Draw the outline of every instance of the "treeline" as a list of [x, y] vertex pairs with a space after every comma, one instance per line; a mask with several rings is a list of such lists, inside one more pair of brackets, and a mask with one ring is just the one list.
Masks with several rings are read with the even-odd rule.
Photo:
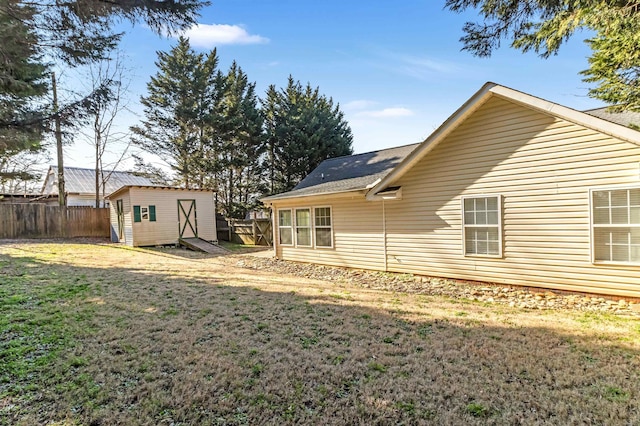
[[[135, 144], [144, 150], [160, 157], [174, 172], [173, 184], [189, 188], [210, 189], [215, 192], [219, 210], [229, 217], [244, 217], [246, 213], [259, 205], [259, 196], [288, 191], [325, 159], [352, 153], [352, 136], [350, 128], [338, 105], [308, 84], [304, 86], [290, 76], [286, 87], [279, 89], [272, 85], [261, 100], [256, 93], [255, 85], [236, 62], [225, 72], [219, 69], [219, 59], [215, 49], [207, 53], [197, 53], [190, 46], [188, 39], [180, 38], [176, 46], [168, 52], [159, 52], [156, 64], [158, 71], [147, 84], [148, 93], [140, 99], [144, 109], [144, 118], [141, 124], [132, 128]], [[151, 168], [139, 163], [139, 168], [149, 172]]]

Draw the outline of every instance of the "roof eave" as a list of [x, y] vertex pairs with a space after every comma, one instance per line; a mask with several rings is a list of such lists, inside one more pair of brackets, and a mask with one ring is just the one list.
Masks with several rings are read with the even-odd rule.
[[287, 193], [281, 195], [267, 196], [258, 200], [264, 204], [271, 204], [275, 201], [285, 200], [289, 200], [297, 198], [304, 198], [316, 196], [324, 196], [340, 194], [345, 194], [352, 193], [363, 192], [367, 190], [367, 188], [356, 188], [358, 189], [353, 189], [338, 191], [329, 191], [316, 193], [312, 193], [299, 195], [283, 195]]

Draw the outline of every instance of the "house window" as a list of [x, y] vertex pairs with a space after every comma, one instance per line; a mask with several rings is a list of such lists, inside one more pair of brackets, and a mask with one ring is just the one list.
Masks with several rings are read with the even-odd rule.
[[640, 188], [626, 188], [624, 189], [598, 190], [591, 190], [592, 202], [592, 237], [593, 257], [595, 262], [609, 262], [632, 263], [640, 264]]
[[292, 212], [289, 208], [288, 210], [278, 210], [278, 215], [279, 243], [282, 245], [293, 245], [292, 226]]
[[463, 197], [463, 223], [464, 255], [472, 255], [491, 256], [500, 257], [502, 254], [502, 240], [501, 207], [500, 196], [496, 195], [491, 196], [469, 197]]
[[296, 246], [311, 246], [311, 212], [309, 208], [302, 209], [295, 209], [295, 214]]
[[315, 242], [316, 247], [332, 247], [332, 232], [331, 211], [331, 207], [316, 207], [314, 210]]
[[143, 206], [133, 205], [134, 218], [134, 222], [142, 222], [143, 220], [152, 222], [156, 222], [156, 210], [155, 205]]

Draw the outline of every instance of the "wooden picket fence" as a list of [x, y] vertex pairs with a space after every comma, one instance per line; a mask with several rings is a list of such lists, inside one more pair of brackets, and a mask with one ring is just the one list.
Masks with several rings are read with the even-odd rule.
[[77, 207], [67, 207], [53, 206], [33, 203], [35, 204], [0, 204], [0, 238], [4, 239], [39, 238], [63, 238], [86, 237], [110, 237], [110, 231], [109, 208]]

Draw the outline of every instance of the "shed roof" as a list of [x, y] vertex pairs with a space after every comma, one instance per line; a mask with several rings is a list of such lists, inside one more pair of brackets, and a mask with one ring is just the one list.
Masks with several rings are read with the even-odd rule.
[[[72, 167], [64, 167], [65, 192], [73, 194], [95, 194], [95, 169], [91, 169]], [[112, 171], [105, 184], [104, 193], [110, 193], [125, 185], [154, 185], [148, 178], [134, 175], [128, 172], [116, 171]], [[45, 194], [58, 194], [57, 181], [57, 174], [58, 170], [57, 166], [50, 166], [47, 176], [44, 183], [42, 193]], [[48, 188], [47, 182], [51, 184]]]
[[325, 160], [296, 186], [291, 191], [263, 198], [262, 201], [270, 201], [279, 199], [364, 190], [374, 184], [392, 170], [410, 153], [419, 145], [419, 143], [359, 154], [339, 157]]
[[155, 185], [151, 184], [152, 185], [126, 185], [119, 188], [105, 196], [105, 198], [110, 199], [119, 194], [130, 189], [135, 188], [155, 190], [169, 190], [185, 192], [189, 191], [194, 192], [208, 192], [213, 193], [213, 190], [201, 189], [188, 189], [179, 187]]

